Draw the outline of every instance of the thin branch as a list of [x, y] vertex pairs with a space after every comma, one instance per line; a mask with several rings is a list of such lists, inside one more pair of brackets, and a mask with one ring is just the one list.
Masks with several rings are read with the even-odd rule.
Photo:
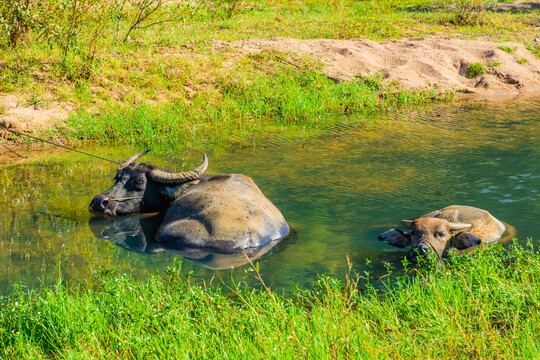
[[164, 2], [161, 0], [157, 0], [154, 8], [151, 8], [151, 6], [154, 2], [154, 0], [150, 0], [150, 1], [145, 3], [140, 6], [138, 15], [136, 20], [132, 24], [128, 30], [124, 38], [123, 42], [126, 42], [129, 37], [129, 34], [135, 29], [139, 27], [139, 24], [146, 20], [149, 16], [156, 12], [161, 6]]
[[157, 21], [153, 23], [147, 25], [141, 26], [137, 26], [133, 29], [145, 29], [152, 26], [164, 23], [171, 22], [177, 22], [182, 20], [180, 19], [167, 19], [165, 20]]

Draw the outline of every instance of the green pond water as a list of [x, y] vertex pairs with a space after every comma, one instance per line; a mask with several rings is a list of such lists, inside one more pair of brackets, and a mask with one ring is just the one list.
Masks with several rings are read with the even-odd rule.
[[[208, 173], [242, 173], [251, 176], [262, 190], [283, 213], [294, 233], [259, 258], [260, 270], [265, 282], [277, 290], [309, 286], [322, 273], [344, 277], [350, 260], [353, 271], [385, 274], [385, 262], [398, 264], [408, 250], [393, 248], [377, 239], [379, 232], [399, 225], [399, 219], [410, 218], [452, 204], [470, 205], [486, 209], [499, 219], [516, 227], [519, 241], [540, 240], [540, 96], [508, 98], [498, 101], [480, 101], [370, 119], [349, 116], [313, 136], [293, 139], [279, 136], [255, 137], [242, 145], [205, 149], [210, 161]], [[103, 266], [143, 278], [157, 270], [163, 271], [186, 253], [144, 244], [138, 218], [113, 222], [92, 222], [87, 209], [92, 198], [112, 185], [115, 172], [114, 164], [71, 152], [34, 155], [31, 162], [0, 168], [0, 294], [9, 294], [16, 282], [30, 288], [56, 283], [60, 277], [69, 282], [90, 278], [95, 270]], [[198, 281], [231, 284], [231, 276], [254, 283], [254, 273], [239, 259], [203, 259], [183, 259], [182, 272]], [[184, 170], [199, 164], [201, 152], [169, 149], [153, 151], [140, 159], [174, 171]], [[119, 161], [144, 149], [95, 147], [86, 150]], [[221, 265], [225, 270], [215, 270], [216, 264]]]

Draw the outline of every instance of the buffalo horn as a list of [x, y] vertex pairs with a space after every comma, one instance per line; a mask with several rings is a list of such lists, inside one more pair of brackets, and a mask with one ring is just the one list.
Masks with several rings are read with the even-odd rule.
[[146, 154], [146, 153], [150, 151], [150, 149], [149, 149], [136, 154], [132, 156], [125, 160], [119, 165], [117, 170], [120, 171], [126, 168], [127, 167], [136, 160]]
[[471, 225], [473, 224], [463, 223], [449, 223], [449, 229], [454, 231], [457, 230], [465, 230], [473, 226]]
[[195, 169], [187, 172], [177, 173], [172, 173], [157, 169], [150, 172], [150, 177], [155, 181], [160, 183], [173, 184], [180, 184], [192, 181], [198, 178], [206, 171], [208, 164], [208, 159], [206, 155], [207, 154], [203, 154], [203, 161], [201, 165]]

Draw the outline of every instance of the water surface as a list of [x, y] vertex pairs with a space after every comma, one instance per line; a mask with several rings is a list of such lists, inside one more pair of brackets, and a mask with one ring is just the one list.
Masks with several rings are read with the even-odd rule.
[[[348, 255], [355, 271], [384, 273], [384, 261], [397, 263], [407, 252], [377, 241], [377, 235], [388, 228], [398, 226], [400, 219], [413, 217], [452, 204], [470, 205], [486, 209], [496, 217], [516, 227], [520, 241], [539, 239], [540, 199], [540, 97], [528, 97], [437, 107], [407, 115], [395, 114], [375, 119], [347, 117], [315, 136], [294, 139], [277, 136], [255, 138], [246, 145], [228, 147], [224, 150], [206, 149], [210, 162], [209, 173], [243, 173], [249, 175], [282, 212], [295, 231], [294, 235], [272, 248], [259, 259], [261, 272], [266, 282], [275, 288], [307, 287], [322, 273], [345, 276]], [[3, 167], [0, 173], [0, 262], [0, 294], [10, 293], [14, 282], [32, 288], [56, 282], [61, 276], [64, 281], [87, 279], [101, 266], [112, 267], [140, 278], [171, 265], [181, 254], [168, 251], [153, 252], [142, 248], [135, 237], [128, 245], [97, 237], [89, 225], [88, 205], [92, 197], [112, 185], [115, 168], [112, 164], [74, 153], [50, 153], [25, 164]], [[187, 169], [198, 164], [201, 153], [178, 150], [176, 154], [160, 150], [146, 155], [144, 160], [174, 171]], [[192, 272], [195, 279], [215, 283], [230, 283], [231, 270], [215, 270], [200, 265], [200, 261], [183, 261], [183, 273]], [[88, 150], [96, 154], [120, 160], [143, 149], [97, 147]], [[236, 266], [233, 275], [252, 281], [253, 275], [248, 266]]]

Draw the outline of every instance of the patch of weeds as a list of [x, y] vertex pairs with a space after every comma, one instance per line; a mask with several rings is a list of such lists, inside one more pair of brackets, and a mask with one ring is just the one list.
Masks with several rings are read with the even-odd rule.
[[39, 95], [35, 93], [34, 92], [26, 102], [25, 101], [26, 106], [32, 106], [36, 107], [43, 102], [43, 95]]
[[225, 19], [229, 19], [235, 15], [246, 11], [249, 7], [247, 4], [240, 0], [214, 0], [207, 3], [207, 7], [209, 12], [214, 16], [218, 18]]
[[380, 72], [375, 73], [377, 74], [371, 75], [365, 75], [367, 76], [358, 75], [355, 77], [358, 83], [364, 86], [368, 89], [374, 91], [378, 91], [382, 90], [382, 73]]
[[470, 26], [479, 25], [486, 23], [487, 14], [486, 10], [491, 5], [492, 1], [488, 0], [458, 0], [449, 2], [448, 9], [451, 15], [449, 22], [454, 24], [463, 26], [466, 25]]
[[526, 49], [532, 52], [536, 57], [540, 57], [540, 43], [534, 43], [536, 44], [531, 44], [526, 46]]
[[504, 45], [500, 46], [499, 45], [499, 49], [503, 50], [505, 52], [510, 54], [514, 53], [514, 49], [508, 46]]
[[77, 81], [74, 88], [73, 95], [77, 98], [81, 100], [86, 99], [87, 101], [91, 101], [90, 85], [89, 84], [82, 81]]
[[524, 64], [529, 61], [527, 60], [529, 59], [524, 58], [522, 58], [518, 60], [518, 63], [520, 64]]
[[489, 67], [496, 67], [501, 65], [501, 63], [499, 62], [492, 62], [487, 65]]
[[476, 76], [487, 72], [483, 64], [479, 63], [472, 63], [468, 66], [467, 73], [470, 79]]

